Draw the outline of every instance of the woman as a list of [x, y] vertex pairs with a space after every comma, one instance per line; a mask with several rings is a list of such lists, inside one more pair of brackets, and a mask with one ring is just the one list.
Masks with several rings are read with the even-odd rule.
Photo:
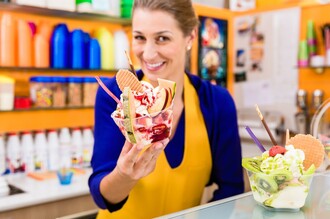
[[[99, 89], [95, 107], [95, 142], [92, 162], [93, 172], [89, 180], [90, 191], [95, 201], [100, 208], [107, 209], [99, 211], [98, 218], [150, 218], [192, 207], [200, 203], [204, 187], [211, 183], [216, 183], [220, 188], [214, 192], [213, 201], [241, 193], [244, 189], [241, 164], [241, 149], [237, 125], [236, 110], [230, 94], [224, 89], [218, 86], [214, 86], [198, 77], [184, 72], [186, 54], [191, 48], [193, 41], [196, 37], [198, 21], [196, 17], [190, 0], [135, 0], [133, 7], [132, 29], [133, 33], [133, 51], [141, 63], [141, 70], [137, 72], [139, 78], [148, 80], [157, 87], [157, 78], [169, 79], [176, 82], [177, 86], [173, 112], [174, 116], [172, 134], [169, 139], [155, 143], [139, 156], [141, 150], [139, 145], [133, 145], [126, 141], [118, 128], [109, 116], [116, 108], [116, 103], [103, 90]], [[121, 93], [114, 78], [105, 83], [118, 97]]]

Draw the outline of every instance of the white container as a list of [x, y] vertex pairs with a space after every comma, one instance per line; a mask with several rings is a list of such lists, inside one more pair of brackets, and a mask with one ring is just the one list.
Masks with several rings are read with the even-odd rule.
[[76, 167], [78, 168], [82, 167], [83, 158], [82, 153], [83, 155], [83, 144], [82, 133], [80, 128], [73, 128], [72, 131], [72, 144], [71, 157], [72, 167]]
[[82, 137], [83, 135], [83, 167], [89, 167], [90, 165], [91, 159], [93, 152], [94, 141], [94, 137], [92, 129], [88, 127], [84, 127], [86, 128], [83, 128], [83, 132]]
[[15, 82], [14, 79], [11, 78], [6, 76], [0, 75], [0, 111], [2, 111], [13, 110], [14, 106], [14, 86]]
[[6, 170], [6, 157], [4, 137], [1, 134], [0, 136], [0, 177]]
[[313, 67], [324, 67], [325, 63], [325, 57], [320, 55], [314, 55], [316, 56], [312, 56], [310, 61], [310, 65]]
[[35, 153], [35, 146], [33, 138], [32, 133], [28, 131], [21, 133], [22, 154], [22, 162], [25, 166], [25, 172], [27, 173], [35, 171], [35, 159], [34, 161]]
[[38, 171], [47, 171], [48, 169], [48, 164], [47, 166], [48, 160], [48, 154], [47, 147], [48, 147], [46, 135], [44, 131], [37, 131], [35, 134], [35, 169]]
[[21, 147], [19, 138], [17, 134], [18, 133], [8, 133], [8, 138], [6, 148], [6, 155], [7, 165], [11, 173], [21, 172]]
[[71, 136], [70, 132], [68, 128], [62, 128], [59, 133], [59, 141], [60, 149], [59, 147], [60, 159], [60, 163], [59, 161], [60, 168], [68, 168], [72, 167], [71, 162], [71, 140]]
[[47, 0], [47, 7], [51, 9], [63, 10], [68, 11], [75, 11], [76, 9], [76, 7], [75, 0]]
[[126, 34], [123, 30], [117, 30], [119, 31], [115, 31], [113, 35], [114, 39], [115, 65], [115, 69], [127, 68], [131, 67], [129, 65], [129, 63], [125, 54], [125, 52], [126, 50], [129, 55], [129, 42], [128, 38]]
[[58, 170], [59, 168], [59, 139], [58, 134], [56, 130], [49, 130], [48, 133], [48, 155], [48, 169], [51, 170]]
[[11, 2], [22, 5], [34, 6], [39, 7], [46, 7], [46, 0], [11, 0]]
[[242, 11], [254, 9], [256, 6], [256, 1], [254, 0], [230, 0], [230, 10], [235, 11]]

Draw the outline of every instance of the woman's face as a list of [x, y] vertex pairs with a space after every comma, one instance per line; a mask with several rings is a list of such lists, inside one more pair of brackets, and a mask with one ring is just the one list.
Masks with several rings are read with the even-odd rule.
[[133, 29], [133, 51], [139, 60], [144, 73], [151, 81], [155, 81], [159, 78], [169, 79], [173, 78], [173, 76], [184, 73], [185, 56], [188, 46], [190, 46], [192, 42], [192, 36], [184, 37], [183, 32], [179, 28], [176, 20], [168, 13], [161, 11], [152, 11], [150, 10], [137, 8], [134, 12], [132, 25]]

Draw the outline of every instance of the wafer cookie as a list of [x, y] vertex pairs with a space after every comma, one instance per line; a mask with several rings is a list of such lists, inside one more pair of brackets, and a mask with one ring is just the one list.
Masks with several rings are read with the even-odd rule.
[[323, 162], [325, 153], [323, 144], [317, 139], [311, 135], [298, 134], [293, 137], [289, 139], [287, 144], [289, 144], [293, 145], [296, 149], [300, 149], [304, 151], [305, 155], [304, 166], [305, 170], [309, 168], [312, 164], [314, 164], [316, 168], [320, 167]]
[[143, 92], [143, 88], [140, 82], [136, 76], [129, 71], [127, 70], [122, 69], [118, 71], [116, 75], [116, 80], [119, 87], [121, 91], [123, 91], [125, 87], [130, 87], [130, 89], [138, 92]]

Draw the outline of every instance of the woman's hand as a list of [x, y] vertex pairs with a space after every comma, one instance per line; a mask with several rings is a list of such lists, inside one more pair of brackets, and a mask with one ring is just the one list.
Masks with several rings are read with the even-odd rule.
[[149, 148], [142, 152], [142, 146], [138, 144], [133, 145], [127, 141], [125, 143], [117, 162], [117, 165], [115, 169], [120, 175], [128, 180], [132, 180], [135, 181], [140, 179], [150, 174], [155, 168], [157, 159], [168, 143], [169, 139], [168, 138], [161, 141], [152, 144]]

